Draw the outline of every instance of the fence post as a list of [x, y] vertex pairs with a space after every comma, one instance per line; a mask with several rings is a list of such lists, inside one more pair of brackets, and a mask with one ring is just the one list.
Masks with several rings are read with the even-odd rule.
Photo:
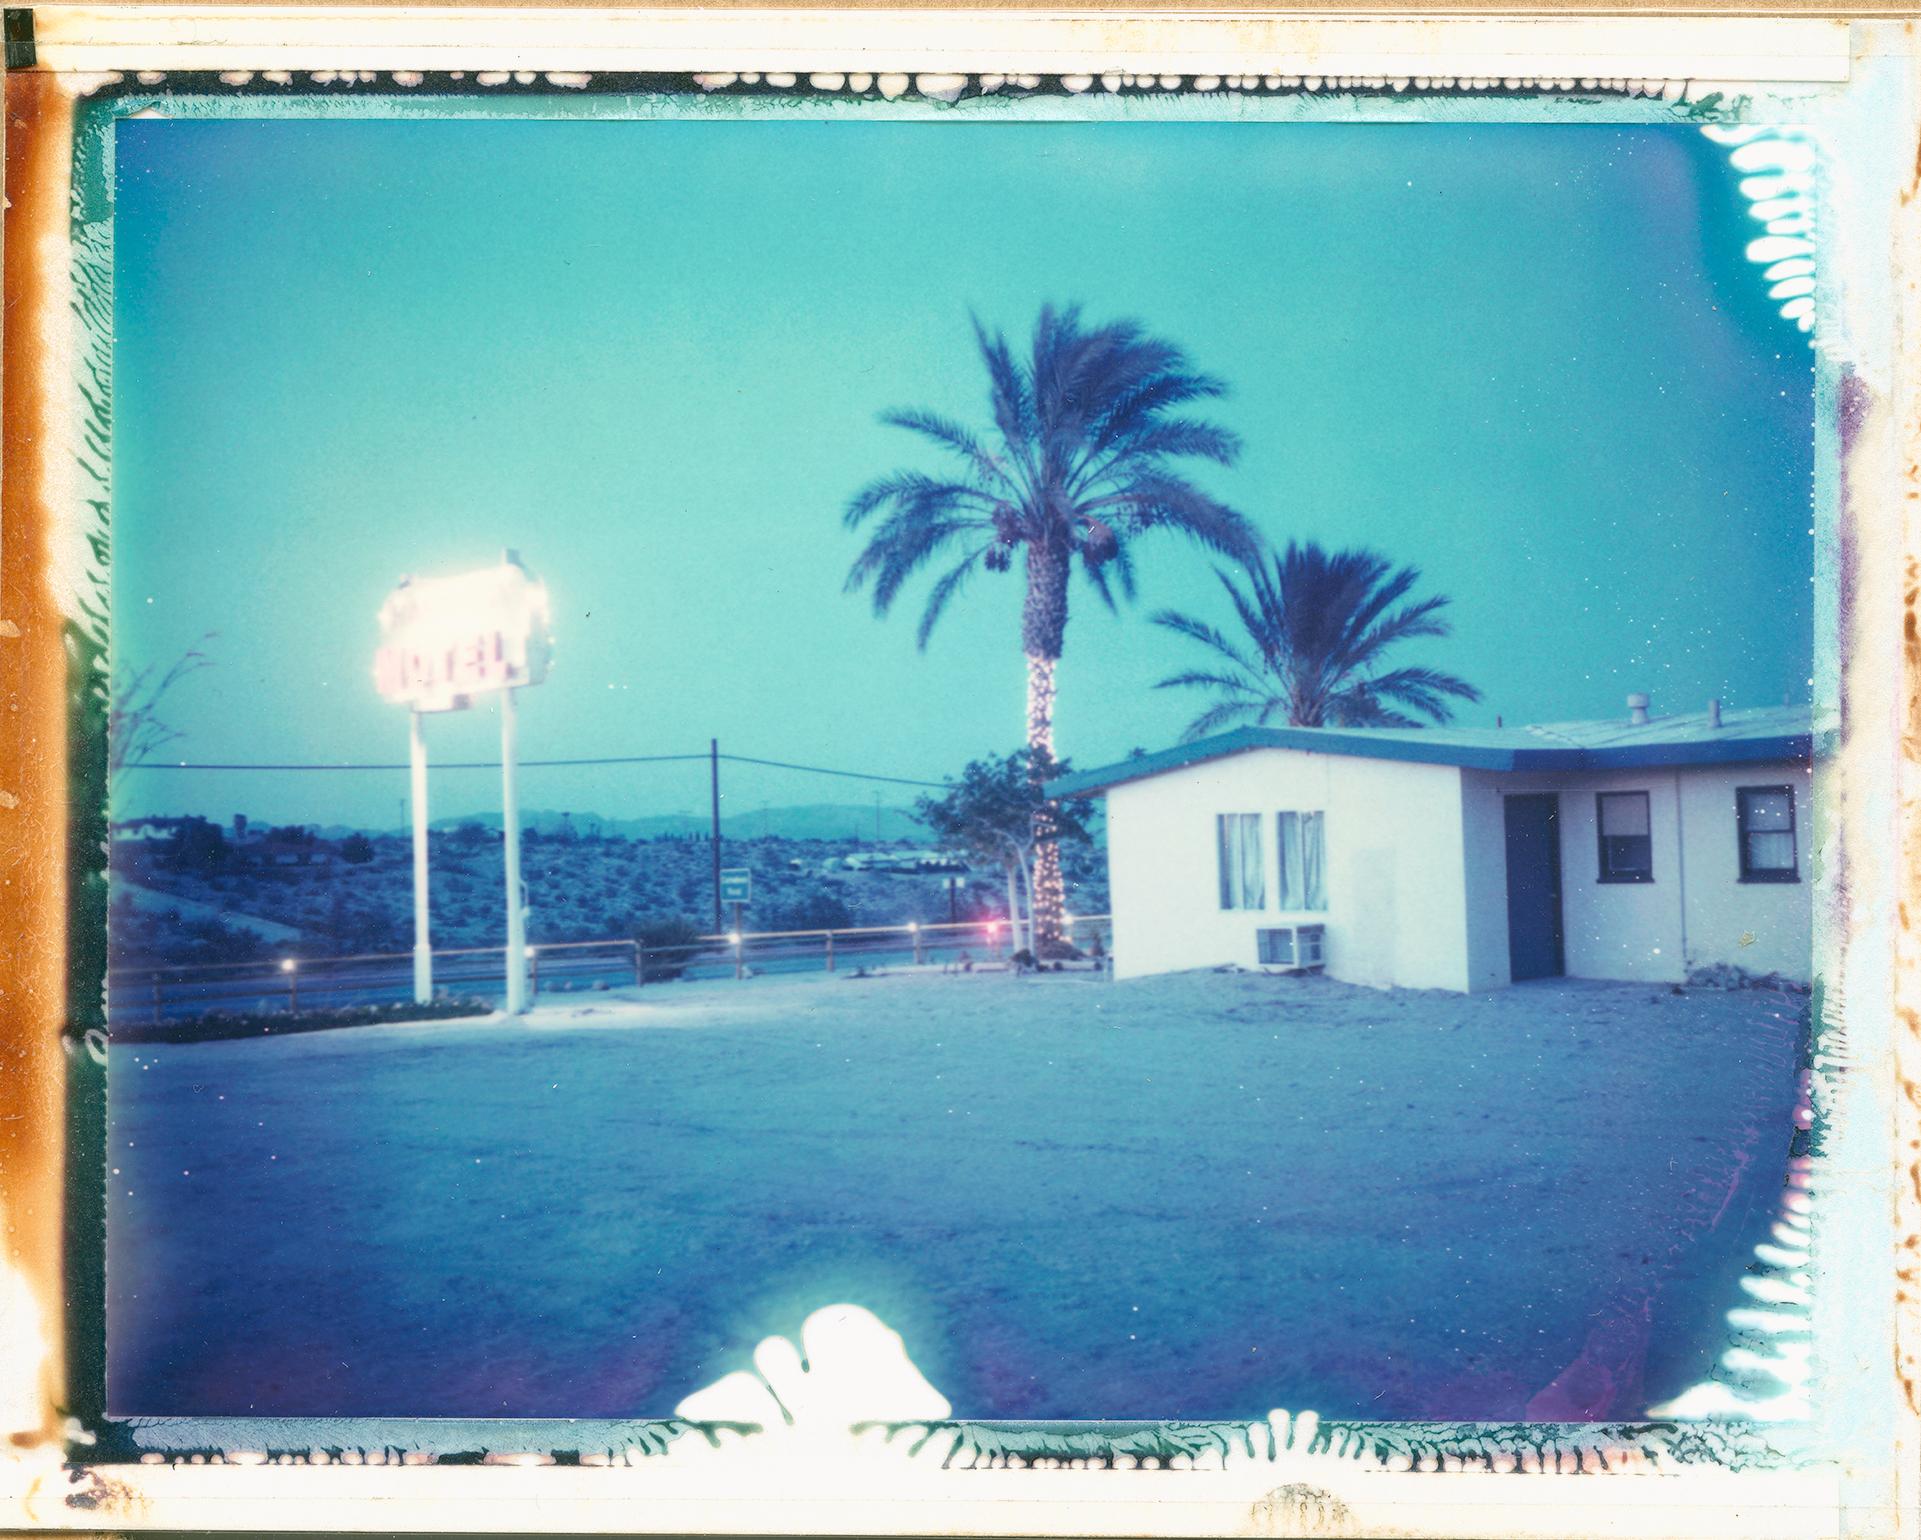
[[825, 959], [826, 971], [831, 972], [835, 971], [835, 946], [834, 933], [830, 930], [825, 933]]
[[923, 938], [921, 930], [918, 922], [910, 922], [909, 928], [912, 936], [914, 961], [916, 966], [922, 965], [925, 959]]
[[152, 1022], [156, 1027], [162, 1022], [162, 992], [160, 976], [157, 970], [152, 978]]
[[645, 951], [644, 943], [637, 940], [633, 943], [634, 951], [634, 962], [635, 984], [637, 989], [644, 985], [644, 973]]

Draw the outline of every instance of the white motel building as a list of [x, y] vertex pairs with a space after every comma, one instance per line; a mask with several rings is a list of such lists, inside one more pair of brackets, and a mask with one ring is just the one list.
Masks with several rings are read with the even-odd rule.
[[1322, 966], [1334, 978], [1367, 985], [1475, 991], [1548, 976], [1680, 983], [1696, 968], [1719, 964], [1806, 981], [1812, 973], [1811, 711], [1798, 706], [1649, 717], [1643, 695], [1621, 719], [1493, 729], [1244, 728], [1058, 779], [1048, 789], [1058, 797], [1105, 797], [1115, 976], [1121, 978], [1234, 964], [1250, 968]]

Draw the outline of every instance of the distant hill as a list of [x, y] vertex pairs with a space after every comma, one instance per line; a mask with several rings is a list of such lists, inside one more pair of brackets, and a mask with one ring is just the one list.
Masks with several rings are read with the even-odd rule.
[[[872, 841], [876, 836], [876, 808], [857, 804], [809, 804], [723, 813], [722, 838], [739, 841], [765, 835], [791, 839], [851, 840]], [[562, 833], [570, 826], [576, 833], [647, 839], [668, 836], [704, 836], [710, 824], [705, 816], [670, 814], [627, 819], [610, 819], [588, 812], [570, 812], [530, 808], [521, 813], [522, 828], [534, 828], [544, 835]], [[878, 817], [879, 838], [884, 841], [925, 839], [929, 831], [906, 809], [882, 807]], [[430, 826], [442, 831], [473, 824], [496, 830], [502, 825], [499, 812], [435, 819]]]

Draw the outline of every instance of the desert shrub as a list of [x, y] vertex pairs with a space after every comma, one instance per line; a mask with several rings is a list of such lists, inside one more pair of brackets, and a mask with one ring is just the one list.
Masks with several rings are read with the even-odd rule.
[[411, 1002], [383, 1005], [322, 1007], [291, 1012], [210, 1012], [199, 1016], [157, 1023], [133, 1021], [112, 1024], [108, 1032], [112, 1041], [139, 1042], [198, 1042], [266, 1035], [286, 1035], [359, 1026], [489, 1015], [495, 1008], [484, 999], [442, 996], [424, 1005]]
[[185, 918], [176, 910], [144, 911], [123, 900], [110, 909], [110, 943], [114, 967], [166, 966], [192, 966], [252, 962], [277, 955], [278, 951], [252, 930], [229, 925], [216, 918]]
[[827, 930], [848, 928], [856, 923], [847, 903], [834, 893], [817, 890], [806, 893], [795, 901], [773, 910], [771, 928], [778, 930]]
[[683, 915], [673, 914], [644, 915], [634, 926], [633, 936], [643, 949], [643, 982], [675, 980], [681, 977], [687, 967], [705, 948], [698, 945], [698, 939], [703, 933], [701, 927]]
[[1733, 964], [1717, 963], [1692, 969], [1685, 980], [1689, 987], [1734, 990], [1746, 989], [1808, 993], [1811, 987], [1806, 983], [1777, 973], [1757, 974]]

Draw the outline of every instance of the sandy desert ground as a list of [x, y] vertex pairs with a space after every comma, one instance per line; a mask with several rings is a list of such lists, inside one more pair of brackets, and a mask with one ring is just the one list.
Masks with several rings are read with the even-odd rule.
[[276, 1039], [111, 1050], [110, 1403], [117, 1414], [663, 1415], [824, 1304], [860, 1303], [902, 1334], [913, 1360], [963, 1417], [1259, 1417], [1278, 1405], [1339, 1417], [1504, 1419], [1637, 1416], [1708, 1372], [1787, 1164], [1802, 996], [1556, 980], [1477, 997], [1363, 990], [1320, 979], [1205, 973], [1142, 980], [930, 974], [683, 983], [541, 1007], [532, 1017], [372, 1028]]

